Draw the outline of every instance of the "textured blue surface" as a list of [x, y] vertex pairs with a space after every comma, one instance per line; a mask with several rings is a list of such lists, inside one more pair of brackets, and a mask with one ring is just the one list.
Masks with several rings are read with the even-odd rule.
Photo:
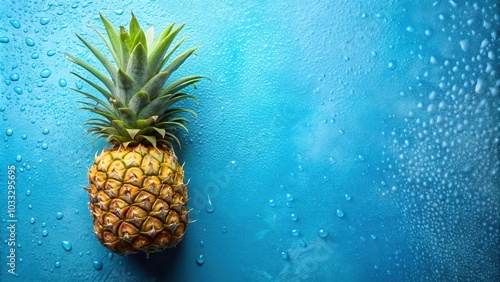
[[[0, 281], [167, 281], [303, 281], [500, 281], [500, 198], [500, 166], [499, 39], [500, 19], [498, 1], [324, 1], [105, 1], [26, 1], [10, 0], [4, 2], [0, 19], [1, 86], [0, 105], [0, 214], [3, 221], [0, 236]], [[126, 256], [111, 255], [95, 238], [87, 206], [86, 171], [94, 155], [106, 145], [99, 141], [93, 147], [81, 124], [91, 115], [78, 110], [77, 95], [69, 88], [82, 85], [68, 73], [76, 68], [60, 52], [69, 52], [97, 63], [76, 39], [75, 32], [100, 45], [90, 26], [103, 30], [97, 14], [100, 10], [115, 24], [127, 24], [132, 10], [142, 22], [160, 29], [172, 22], [186, 22], [187, 47], [202, 45], [197, 57], [191, 58], [177, 75], [198, 74], [210, 76], [213, 82], [201, 82], [193, 93], [199, 97], [198, 121], [190, 126], [190, 134], [182, 136], [184, 147], [177, 151], [189, 179], [191, 218], [197, 221], [189, 226], [185, 238], [177, 248], [159, 254]], [[9, 165], [16, 165], [16, 277], [8, 274], [9, 227], [7, 205]]]

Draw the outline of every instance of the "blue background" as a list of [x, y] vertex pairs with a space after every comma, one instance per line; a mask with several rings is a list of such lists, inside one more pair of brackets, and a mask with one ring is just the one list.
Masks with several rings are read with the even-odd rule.
[[[296, 281], [308, 280], [325, 281], [492, 281], [500, 279], [500, 198], [499, 36], [500, 16], [497, 1], [312, 1], [42, 1], [6, 1], [1, 5], [0, 40], [2, 86], [0, 98], [0, 205], [2, 221], [0, 253], [0, 281], [91, 281]], [[123, 256], [112, 255], [96, 240], [87, 206], [86, 174], [96, 152], [105, 147], [103, 141], [93, 145], [82, 124], [91, 114], [77, 110], [80, 97], [69, 89], [83, 83], [68, 73], [77, 69], [60, 52], [68, 52], [97, 65], [96, 61], [73, 34], [77, 33], [102, 48], [90, 25], [104, 31], [97, 15], [100, 10], [116, 25], [127, 25], [133, 10], [144, 29], [153, 25], [157, 32], [172, 22], [187, 23], [182, 35], [190, 35], [183, 47], [203, 46], [175, 75], [203, 74], [212, 78], [212, 82], [202, 81], [192, 93], [200, 100], [194, 107], [200, 118], [189, 127], [191, 133], [182, 136], [183, 148], [176, 150], [188, 177], [192, 223], [179, 247], [160, 254]], [[16, 245], [17, 277], [7, 274], [7, 165], [17, 166]], [[72, 243], [70, 252], [63, 248], [63, 240]], [[102, 270], [94, 269], [94, 261], [103, 262]], [[49, 77], [40, 76], [44, 68], [52, 71]], [[201, 255], [205, 261], [201, 266], [196, 261]], [[207, 213], [208, 205], [216, 210]]]

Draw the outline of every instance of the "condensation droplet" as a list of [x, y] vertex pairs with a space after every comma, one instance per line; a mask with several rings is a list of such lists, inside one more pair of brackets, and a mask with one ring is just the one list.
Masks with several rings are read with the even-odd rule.
[[274, 207], [276, 206], [276, 204], [274, 200], [275, 199], [270, 199], [269, 202], [269, 206]]
[[41, 17], [40, 19], [40, 23], [41, 25], [45, 25], [49, 23], [50, 21], [50, 19], [46, 17]]
[[282, 259], [287, 260], [288, 258], [288, 253], [284, 251], [280, 253], [280, 255]]
[[196, 259], [196, 263], [201, 266], [202, 265], [204, 264], [204, 260], [203, 255], [201, 255]]
[[392, 60], [390, 60], [387, 64], [387, 68], [390, 70], [392, 70], [396, 69], [396, 62]]
[[337, 209], [336, 213], [337, 217], [341, 218], [344, 217], [345, 214], [344, 213], [341, 209]]
[[19, 78], [19, 74], [15, 73], [14, 73], [10, 75], [9, 78], [11, 81], [18, 81], [20, 77]]
[[15, 88], [14, 86], [14, 91], [19, 95], [21, 95], [23, 92], [22, 88], [18, 86], [16, 86]]
[[70, 251], [72, 248], [72, 246], [70, 242], [66, 241], [62, 241], [62, 245], [63, 247], [66, 251]]
[[47, 68], [43, 69], [40, 73], [40, 76], [43, 78], [47, 78], [51, 75], [51, 71], [48, 69]]
[[59, 80], [59, 84], [62, 88], [63, 87], [67, 86], [67, 82], [64, 78], [60, 78]]
[[318, 236], [322, 238], [324, 238], [328, 236], [328, 232], [326, 230], [322, 229], [321, 228], [318, 232]]
[[26, 37], [25, 41], [26, 45], [27, 45], [31, 47], [35, 45], [35, 41], [31, 38], [30, 37]]
[[10, 20], [11, 25], [15, 28], [18, 29], [21, 27], [21, 23], [20, 25], [19, 21], [15, 20]]
[[93, 261], [93, 267], [97, 270], [101, 270], [103, 268], [103, 264], [100, 260], [97, 260]]

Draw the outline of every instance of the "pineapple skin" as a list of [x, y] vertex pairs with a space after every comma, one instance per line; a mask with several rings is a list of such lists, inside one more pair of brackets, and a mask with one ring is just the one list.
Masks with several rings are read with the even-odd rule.
[[89, 197], [89, 209], [93, 218], [94, 232], [101, 243], [111, 251], [121, 254], [131, 254], [141, 252], [149, 253], [162, 251], [175, 246], [182, 240], [188, 223], [188, 213], [186, 206], [188, 199], [187, 185], [183, 183], [184, 179], [183, 167], [179, 164], [173, 149], [169, 147], [157, 148], [141, 145], [134, 147], [119, 147], [103, 151], [95, 160], [88, 172], [88, 177], [90, 186], [87, 190]]

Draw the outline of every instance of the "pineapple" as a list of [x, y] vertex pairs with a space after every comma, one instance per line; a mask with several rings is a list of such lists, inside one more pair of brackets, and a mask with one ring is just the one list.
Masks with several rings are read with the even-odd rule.
[[93, 45], [77, 34], [78, 39], [87, 47], [103, 66], [109, 75], [103, 74], [87, 63], [70, 54], [66, 54], [69, 60], [93, 75], [98, 81], [94, 82], [77, 73], [71, 73], [93, 87], [104, 99], [78, 89], [73, 89], [89, 100], [82, 101], [83, 109], [101, 116], [97, 118], [90, 118], [85, 124], [90, 126], [87, 132], [99, 138], [105, 138], [110, 146], [96, 157], [88, 172], [89, 187], [86, 189], [89, 196], [89, 208], [93, 218], [94, 232], [101, 243], [111, 251], [122, 254], [131, 254], [141, 252], [157, 252], [177, 245], [182, 239], [189, 221], [186, 206], [188, 199], [187, 186], [184, 182], [183, 167], [179, 164], [172, 145], [173, 141], [180, 143], [176, 133], [178, 129], [187, 130], [186, 125], [190, 121], [179, 114], [188, 113], [196, 115], [192, 109], [172, 106], [177, 102], [188, 98], [196, 101], [195, 97], [180, 91], [188, 86], [193, 85], [205, 77], [199, 76], [186, 76], [166, 85], [167, 80], [171, 75], [197, 48], [189, 49], [171, 60], [172, 55], [184, 41], [185, 37], [171, 48], [172, 42], [183, 27], [172, 24], [166, 28], [153, 40], [153, 27], [144, 32], [133, 13], [128, 32], [122, 25], [118, 33], [104, 16], [99, 14], [107, 34], [107, 38], [94, 28], [97, 34], [105, 43], [113, 59], [114, 63]]

